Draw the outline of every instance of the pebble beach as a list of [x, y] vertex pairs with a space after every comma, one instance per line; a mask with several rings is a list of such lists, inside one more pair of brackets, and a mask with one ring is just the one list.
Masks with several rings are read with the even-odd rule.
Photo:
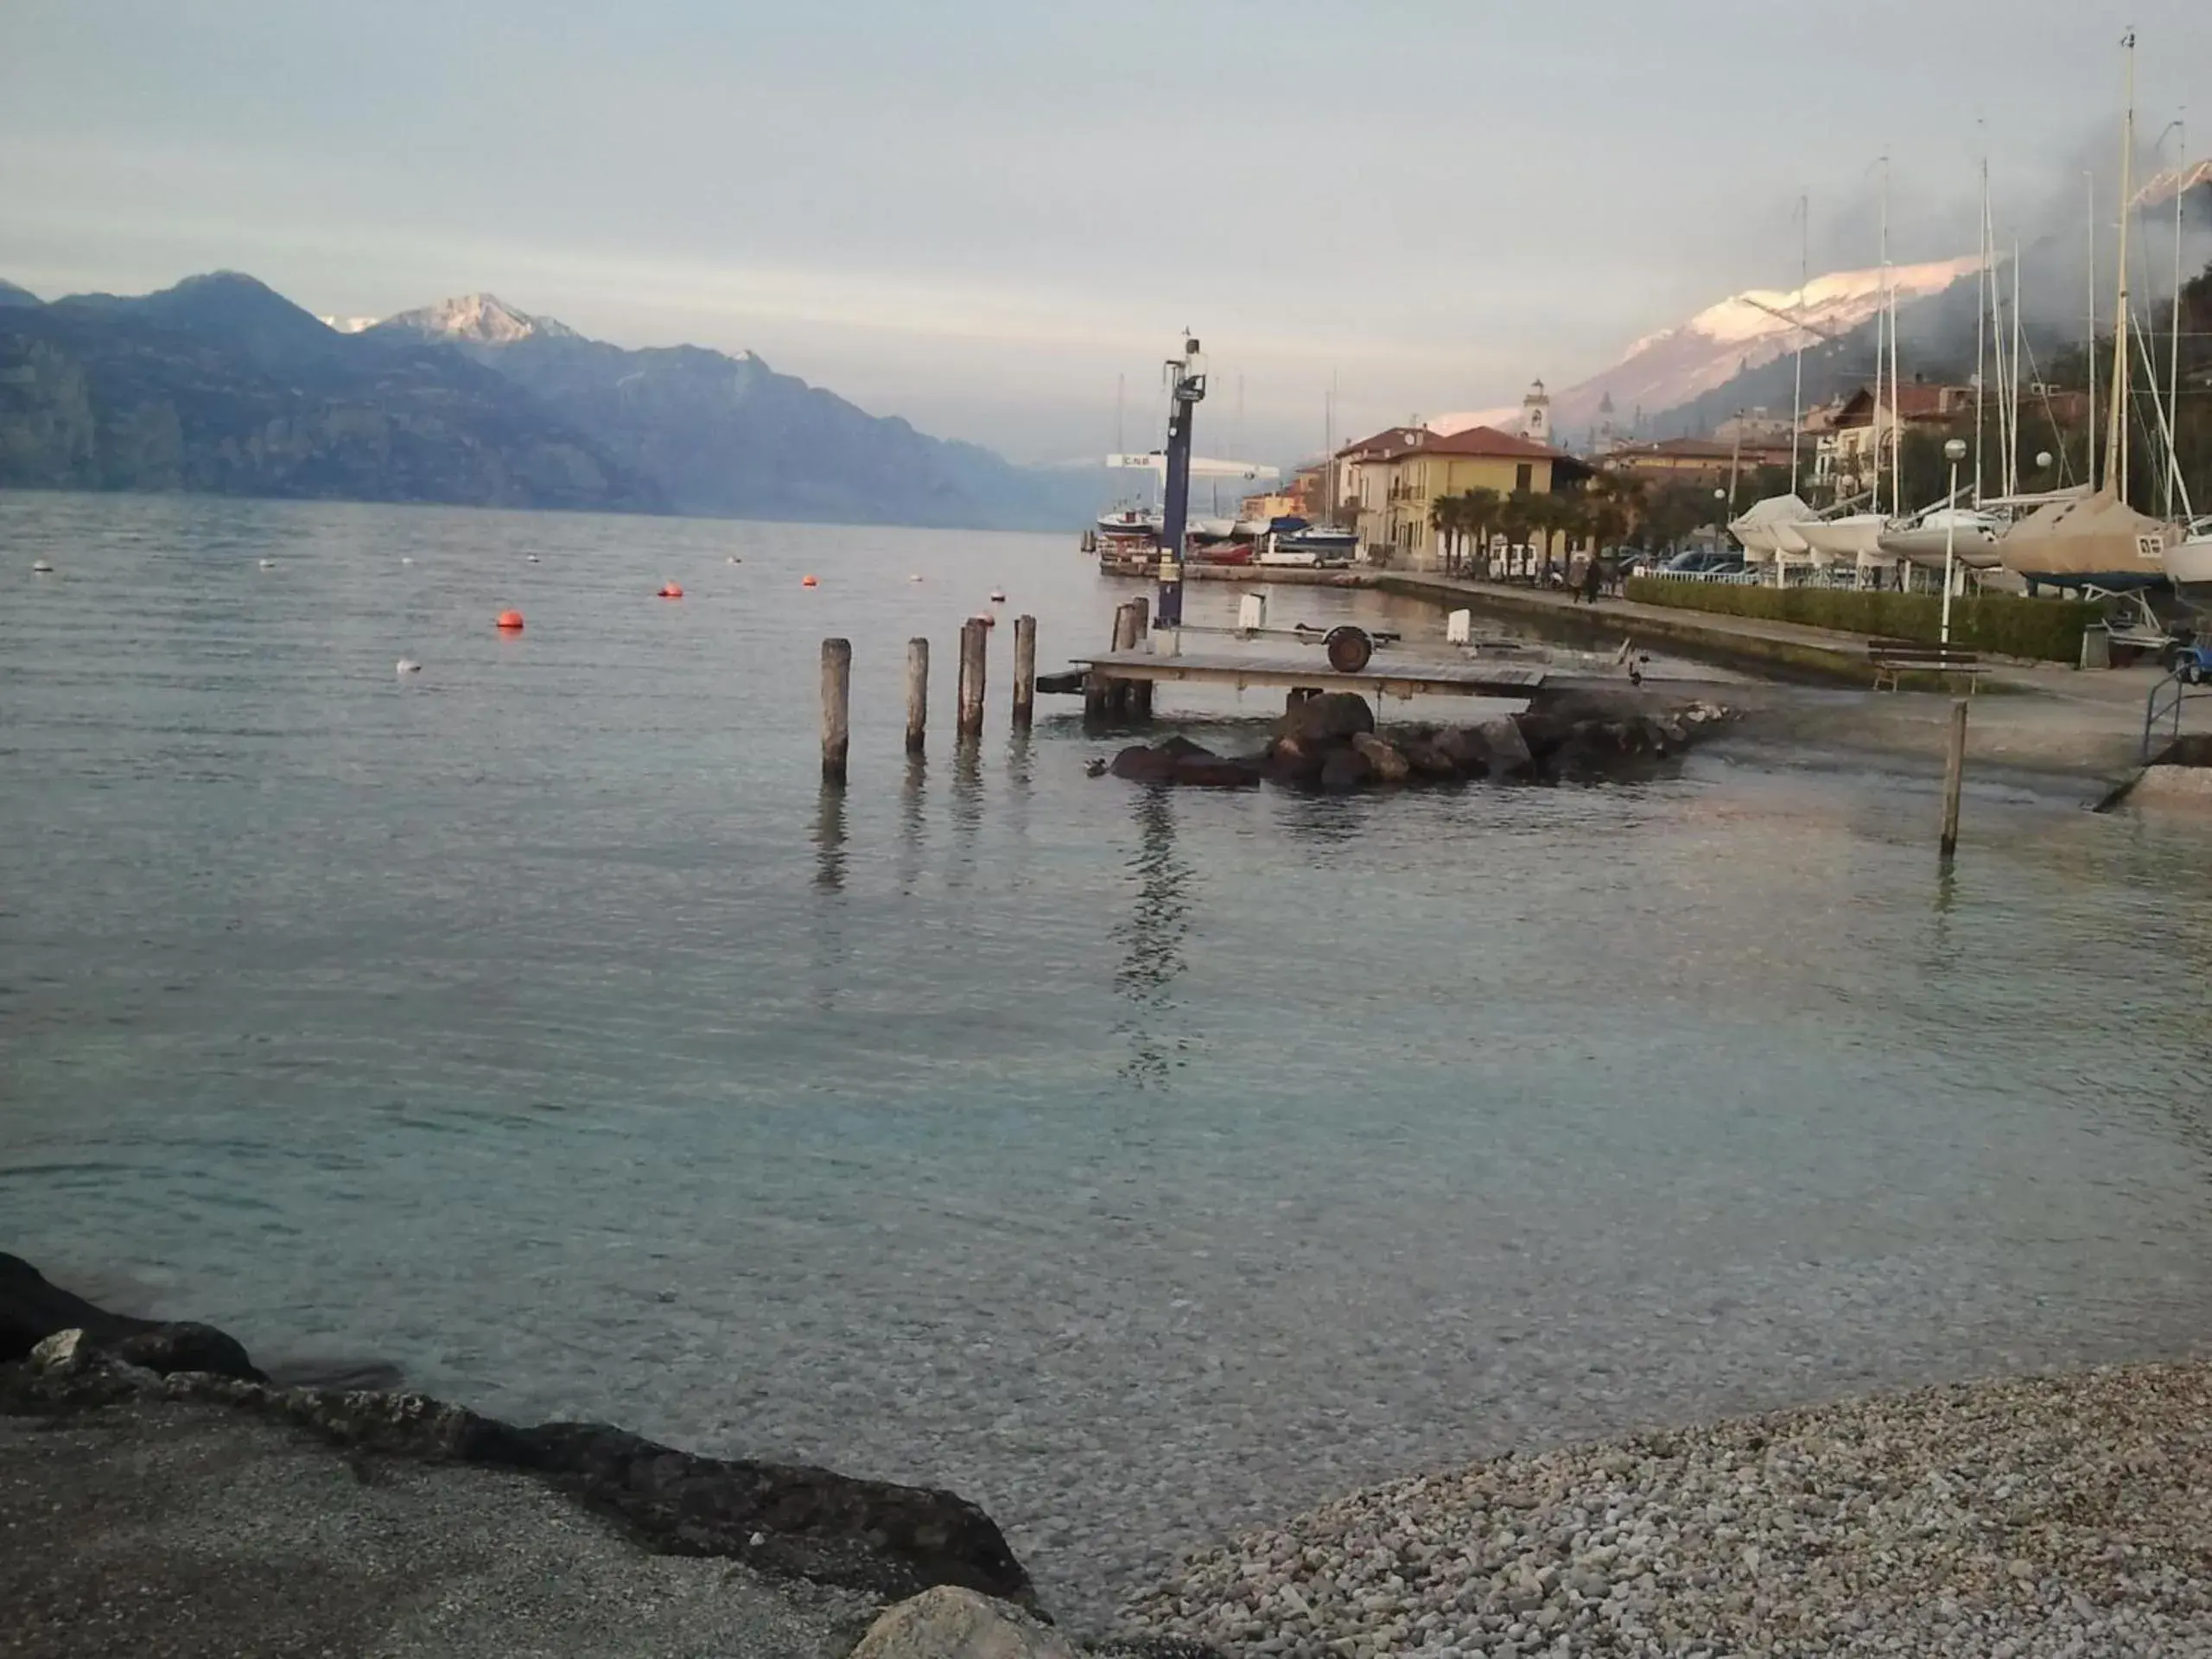
[[1124, 1613], [1141, 1630], [1207, 1640], [1226, 1651], [1295, 1658], [1414, 1654], [1439, 1659], [1524, 1659], [1535, 1655], [1811, 1655], [2080, 1656], [2212, 1654], [2212, 1365], [2117, 1367], [2065, 1376], [1942, 1387], [1494, 1460], [1381, 1486], [1190, 1555], [1164, 1584], [1128, 1601]]

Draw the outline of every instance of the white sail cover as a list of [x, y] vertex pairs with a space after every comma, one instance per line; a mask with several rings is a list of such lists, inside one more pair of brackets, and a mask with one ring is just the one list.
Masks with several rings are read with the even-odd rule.
[[1807, 551], [1807, 543], [1794, 528], [1796, 523], [1814, 517], [1812, 508], [1793, 493], [1758, 501], [1729, 523], [1728, 528], [1749, 558], [1758, 562], [1770, 561], [1778, 554], [1802, 555]]

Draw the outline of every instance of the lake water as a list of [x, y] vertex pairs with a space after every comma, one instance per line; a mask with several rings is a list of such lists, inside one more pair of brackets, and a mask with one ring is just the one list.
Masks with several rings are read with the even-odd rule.
[[[1720, 744], [1650, 784], [1318, 799], [1274, 791], [1156, 796], [1083, 770], [1100, 753], [1057, 700], [1027, 741], [1006, 730], [1007, 626], [994, 641], [991, 729], [965, 759], [949, 741], [954, 631], [995, 585], [1039, 619], [1046, 661], [1102, 642], [1117, 597], [1064, 538], [300, 505], [0, 495], [0, 1248], [237, 1332], [257, 1353], [382, 1357], [422, 1387], [508, 1416], [599, 1415], [677, 1444], [954, 1486], [1000, 1519], [1052, 1605], [1089, 1624], [1181, 1544], [1419, 1467], [1613, 1429], [1979, 1372], [2202, 1351], [2212, 1321], [2212, 1145], [2206, 1102], [2212, 836], [1993, 781], [1971, 790], [1956, 873], [1938, 873], [1931, 780]], [[826, 633], [855, 639], [853, 783], [841, 802], [817, 785], [815, 661]], [[898, 741], [905, 639], [937, 644], [933, 752], [911, 773]], [[1369, 594], [1283, 591], [1276, 617], [1435, 619]], [[1227, 612], [1226, 587], [1194, 589], [1193, 611]]]

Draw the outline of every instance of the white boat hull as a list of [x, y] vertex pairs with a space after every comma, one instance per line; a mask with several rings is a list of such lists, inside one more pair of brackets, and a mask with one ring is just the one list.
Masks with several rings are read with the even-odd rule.
[[2167, 546], [2162, 554], [2162, 566], [2180, 601], [2194, 612], [2212, 613], [2212, 533], [2193, 536], [2177, 543]]
[[1992, 514], [1961, 511], [1931, 512], [1912, 525], [1887, 530], [1878, 537], [1881, 552], [1940, 572], [1945, 565], [1948, 555], [1958, 566], [1975, 569], [1991, 568], [2004, 563], [1999, 546], [2005, 524]]
[[1862, 563], [1880, 558], [1879, 539], [1888, 523], [1884, 514], [1856, 514], [1833, 520], [1801, 522], [1793, 527], [1811, 549], [1815, 563], [1850, 562]]

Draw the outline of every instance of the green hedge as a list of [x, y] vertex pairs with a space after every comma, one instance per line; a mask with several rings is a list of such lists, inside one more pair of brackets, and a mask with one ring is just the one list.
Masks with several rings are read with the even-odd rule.
[[[1783, 621], [1853, 633], [1936, 643], [1941, 635], [1941, 595], [1807, 588], [1790, 588], [1643, 577], [1629, 580], [1625, 592], [1633, 601], [1667, 607]], [[2078, 601], [1989, 595], [1953, 600], [1952, 640], [1959, 647], [1993, 654], [2078, 664], [2083, 627], [2101, 616], [2098, 606]]]

